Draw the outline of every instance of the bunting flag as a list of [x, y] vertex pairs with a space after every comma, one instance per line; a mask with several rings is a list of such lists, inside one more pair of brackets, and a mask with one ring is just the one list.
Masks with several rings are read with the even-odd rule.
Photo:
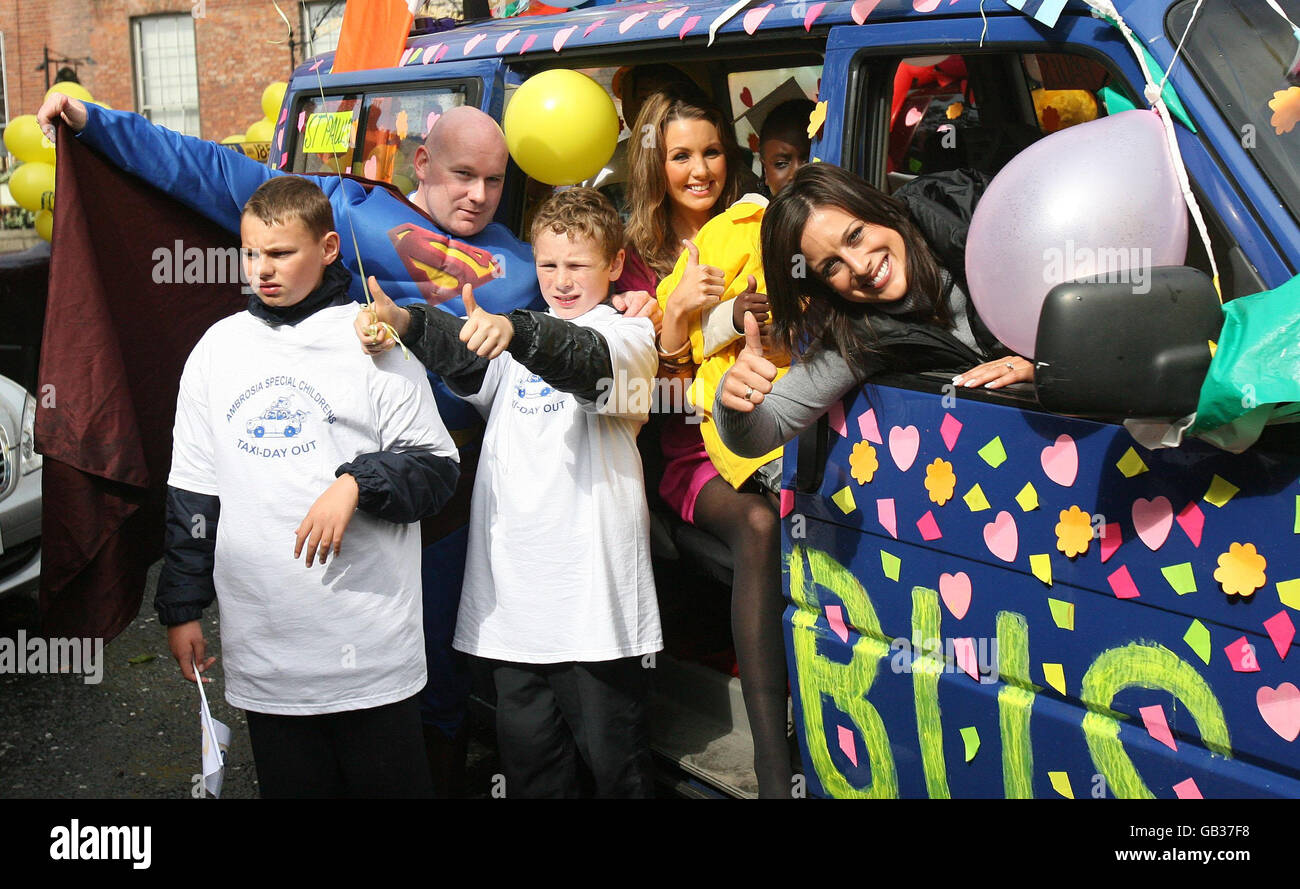
[[1048, 27], [1055, 27], [1058, 19], [1067, 0], [1004, 0], [1009, 6], [1033, 18]]
[[420, 0], [347, 0], [332, 72], [339, 73], [398, 66]]

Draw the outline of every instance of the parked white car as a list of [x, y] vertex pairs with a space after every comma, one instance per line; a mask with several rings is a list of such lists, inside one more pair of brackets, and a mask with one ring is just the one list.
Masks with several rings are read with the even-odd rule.
[[0, 377], [0, 597], [15, 593], [32, 594], [38, 587], [41, 565], [40, 541], [41, 527], [41, 480], [42, 458], [34, 449], [34, 424], [36, 401], [22, 386], [5, 377]]

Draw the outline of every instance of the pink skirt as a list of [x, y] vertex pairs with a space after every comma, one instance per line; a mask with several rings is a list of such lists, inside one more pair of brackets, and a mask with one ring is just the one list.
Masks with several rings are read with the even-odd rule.
[[683, 415], [673, 417], [662, 426], [661, 446], [665, 459], [665, 467], [659, 488], [659, 492], [664, 501], [676, 511], [684, 521], [694, 524], [693, 513], [699, 493], [705, 484], [719, 474], [706, 450], [697, 424], [687, 424]]

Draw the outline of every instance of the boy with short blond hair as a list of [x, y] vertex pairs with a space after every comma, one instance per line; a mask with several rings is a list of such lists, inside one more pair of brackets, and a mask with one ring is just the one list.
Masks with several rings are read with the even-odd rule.
[[315, 184], [287, 175], [268, 180], [249, 197], [241, 221], [244, 267], [253, 293], [247, 310], [217, 322], [203, 335], [186, 362], [178, 395], [168, 493], [167, 547], [155, 603], [183, 675], [191, 681], [210, 666], [199, 618], [215, 597], [220, 604], [227, 701], [246, 710], [262, 797], [381, 797], [430, 794], [416, 697], [426, 680], [420, 605], [420, 531], [410, 524], [438, 511], [456, 487], [458, 454], [438, 414], [424, 370], [392, 353], [372, 362], [355, 354], [349, 323], [355, 311], [347, 293], [351, 275], [338, 261], [339, 241], [328, 200]]
[[[484, 660], [496, 683], [498, 744], [509, 797], [576, 796], [578, 756], [590, 766], [599, 796], [645, 797], [653, 791], [647, 720], [649, 673], [641, 659], [663, 647], [650, 556], [648, 512], [636, 435], [646, 418], [658, 359], [650, 320], [624, 317], [607, 304], [610, 288], [623, 269], [622, 224], [610, 202], [591, 188], [561, 191], [540, 208], [531, 225], [537, 277], [550, 313], [516, 311], [507, 316], [484, 313], [465, 287], [466, 320], [418, 305], [400, 309], [380, 293], [374, 294], [376, 319], [392, 324], [414, 354], [461, 396], [487, 414], [487, 427], [471, 507], [469, 552], [454, 646]], [[364, 346], [376, 352], [392, 344], [364, 310], [356, 323]]]

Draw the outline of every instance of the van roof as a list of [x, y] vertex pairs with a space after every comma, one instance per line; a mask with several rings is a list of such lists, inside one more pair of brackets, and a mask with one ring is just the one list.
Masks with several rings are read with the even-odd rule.
[[[597, 6], [554, 15], [516, 17], [465, 22], [450, 30], [410, 37], [400, 67], [548, 52], [562, 53], [565, 48], [620, 45], [670, 36], [706, 38], [711, 23], [729, 7], [729, 0], [681, 3], [660, 1]], [[718, 35], [797, 29], [856, 23], [853, 8], [867, 9], [870, 22], [963, 17], [980, 14], [980, 0], [879, 0], [874, 5], [868, 0], [836, 0], [798, 3], [813, 20], [793, 17], [794, 4], [781, 0], [742, 10], [720, 27]], [[332, 64], [333, 52], [305, 61], [294, 73], [294, 78], [316, 72]], [[1000, 0], [983, 4], [985, 16], [1024, 15]], [[1090, 8], [1081, 0], [1067, 0], [1065, 14], [1090, 14]]]

